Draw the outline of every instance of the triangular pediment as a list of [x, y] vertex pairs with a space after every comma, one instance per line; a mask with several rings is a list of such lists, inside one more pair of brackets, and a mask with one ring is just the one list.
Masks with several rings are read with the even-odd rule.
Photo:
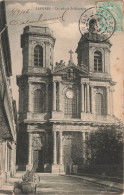
[[68, 75], [69, 73], [72, 74], [72, 73], [76, 75], [75, 76], [83, 75], [81, 76], [85, 75], [83, 76], [88, 76], [89, 74], [87, 67], [83, 66], [81, 67], [77, 66], [73, 63], [67, 65], [63, 64], [60, 64], [62, 65], [58, 64], [56, 65], [54, 69], [53, 74], [58, 75]]

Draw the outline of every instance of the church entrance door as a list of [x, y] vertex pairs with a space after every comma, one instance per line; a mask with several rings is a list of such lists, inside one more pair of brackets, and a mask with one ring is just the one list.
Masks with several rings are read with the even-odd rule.
[[44, 150], [34, 150], [33, 153], [33, 158], [34, 166], [34, 170], [37, 172], [44, 172]]
[[71, 139], [67, 139], [65, 140], [64, 141], [63, 145], [64, 159], [64, 169], [65, 173], [71, 173], [72, 169], [72, 165], [71, 150]]

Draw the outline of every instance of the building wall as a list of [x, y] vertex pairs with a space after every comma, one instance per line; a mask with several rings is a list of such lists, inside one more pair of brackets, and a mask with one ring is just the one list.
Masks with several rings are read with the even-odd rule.
[[13, 100], [10, 81], [10, 77], [12, 74], [11, 60], [9, 44], [8, 32], [6, 26], [6, 19], [5, 2], [1, 1], [3, 2], [0, 2], [0, 49], [0, 127], [1, 125], [0, 134], [0, 156], [3, 156], [0, 160], [0, 184], [2, 187], [2, 184], [8, 180], [10, 175], [11, 176], [15, 174], [16, 169], [16, 161], [15, 157], [16, 151], [16, 119], [16, 106]]

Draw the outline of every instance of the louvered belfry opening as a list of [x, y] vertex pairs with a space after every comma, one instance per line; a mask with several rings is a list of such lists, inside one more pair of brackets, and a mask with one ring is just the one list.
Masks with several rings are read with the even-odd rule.
[[43, 101], [44, 101], [43, 94], [42, 90], [38, 89], [37, 88], [34, 92], [34, 113], [43, 113], [44, 112]]
[[95, 51], [94, 54], [94, 71], [98, 72], [102, 72], [102, 55], [100, 51]]
[[103, 95], [99, 93], [97, 93], [95, 97], [95, 111], [96, 115], [103, 115], [104, 114], [103, 111]]
[[34, 66], [37, 67], [43, 67], [43, 50], [42, 46], [38, 45], [36, 47], [35, 45], [34, 52]]

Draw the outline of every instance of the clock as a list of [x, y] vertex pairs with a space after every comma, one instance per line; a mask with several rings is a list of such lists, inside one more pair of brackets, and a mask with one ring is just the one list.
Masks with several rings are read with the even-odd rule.
[[74, 97], [74, 93], [73, 90], [68, 90], [66, 93], [66, 97], [72, 99]]

